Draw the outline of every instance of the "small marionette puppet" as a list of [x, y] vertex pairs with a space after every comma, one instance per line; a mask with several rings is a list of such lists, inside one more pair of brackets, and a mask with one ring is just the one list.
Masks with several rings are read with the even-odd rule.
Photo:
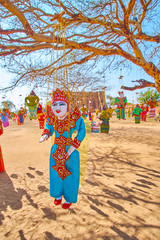
[[[5, 169], [4, 165], [2, 152], [1, 145], [0, 146], [0, 173], [5, 171]], [[3, 128], [1, 118], [0, 121], [0, 137], [3, 133]]]
[[7, 109], [6, 108], [6, 112], [8, 113], [8, 118], [12, 119], [11, 118], [11, 111]]
[[19, 121], [17, 121], [18, 125], [22, 125], [24, 122], [24, 113], [25, 115], [24, 109], [25, 108], [21, 107], [17, 114], [18, 118], [17, 120]]
[[158, 119], [160, 123], [160, 110], [159, 112], [154, 119], [155, 120], [157, 121]]
[[88, 111], [89, 119], [91, 122], [91, 113], [92, 115], [91, 110]]
[[155, 116], [155, 109], [157, 102], [158, 101], [154, 100], [152, 96], [151, 97], [148, 102], [147, 105], [151, 106], [150, 107], [149, 114], [149, 118], [154, 118]]
[[95, 121], [94, 120], [94, 113], [92, 111], [91, 116], [91, 122]]
[[[53, 91], [52, 107], [47, 106], [47, 122], [41, 138], [40, 137], [40, 142], [46, 140], [55, 133], [55, 140], [53, 146], [51, 147], [50, 160], [50, 193], [51, 197], [55, 198], [54, 203], [56, 205], [60, 205], [62, 201], [62, 195], [66, 202], [62, 206], [63, 209], [68, 209], [72, 203], [76, 203], [77, 201], [79, 185], [80, 177], [80, 166], [79, 153], [77, 150], [84, 138], [86, 133], [84, 121], [78, 108], [75, 108], [73, 112], [69, 112], [69, 96], [63, 91], [56, 89], [56, 91]], [[78, 132], [76, 137], [72, 141], [72, 135], [75, 130]]]
[[110, 107], [109, 106], [108, 110], [111, 116], [109, 117], [112, 117], [113, 111], [114, 110]]
[[100, 126], [101, 128], [101, 133], [109, 133], [109, 127], [110, 129], [109, 122], [111, 115], [111, 113], [106, 105], [105, 107], [104, 105], [102, 112], [100, 116], [100, 120], [102, 120], [102, 122]]
[[142, 110], [139, 105], [140, 104], [136, 104], [136, 106], [133, 110], [133, 113], [132, 113], [135, 118], [135, 122], [136, 124], [140, 123], [141, 116]]
[[10, 117], [12, 120], [15, 115], [15, 113], [13, 112], [11, 112]]
[[116, 97], [115, 100], [115, 104], [117, 105], [116, 114], [117, 112], [117, 117], [120, 121], [120, 119], [126, 120], [125, 117], [125, 107], [127, 103], [127, 99], [128, 98], [124, 97], [124, 93], [122, 90], [121, 92], [119, 91], [118, 93], [120, 97]]
[[27, 116], [27, 110], [28, 109], [24, 108], [23, 109], [24, 118], [28, 117]]
[[25, 99], [25, 107], [26, 105], [29, 109], [30, 116], [30, 120], [38, 118], [37, 117], [37, 103], [39, 102], [39, 98], [35, 93], [33, 90], [30, 92], [30, 96], [29, 94]]
[[99, 110], [100, 109], [97, 109], [95, 110], [96, 116], [98, 119]]
[[7, 112], [7, 109], [3, 108], [5, 109], [2, 109], [2, 113], [1, 111], [0, 115], [3, 125], [3, 127], [8, 127], [9, 125], [9, 119], [8, 121], [9, 116]]
[[80, 112], [81, 110], [81, 114], [84, 119], [86, 119], [86, 118], [88, 115], [88, 111], [85, 105], [83, 103], [83, 107], [81, 107]]
[[141, 120], [146, 122], [147, 113], [148, 111], [148, 107], [146, 103], [144, 103], [144, 105], [143, 103], [141, 107], [142, 111], [141, 116]]
[[43, 112], [39, 114], [38, 115], [39, 127], [40, 129], [44, 129], [45, 121], [46, 117], [44, 113]]
[[133, 117], [133, 111], [135, 107], [134, 108], [134, 104], [131, 108], [131, 114]]
[[38, 100], [37, 107], [37, 116], [39, 123], [39, 127], [40, 129], [44, 129], [45, 119], [45, 114], [43, 112], [43, 108], [41, 104], [40, 104]]
[[18, 117], [14, 112], [13, 115], [13, 120], [12, 118], [13, 121], [18, 123]]
[[39, 116], [39, 114], [43, 113], [43, 109], [41, 104], [40, 104], [38, 100], [37, 107], [37, 119]]
[[128, 118], [130, 118], [131, 113], [131, 109], [129, 107], [128, 112]]
[[0, 135], [4, 134], [3, 133], [3, 128], [1, 118], [0, 120]]

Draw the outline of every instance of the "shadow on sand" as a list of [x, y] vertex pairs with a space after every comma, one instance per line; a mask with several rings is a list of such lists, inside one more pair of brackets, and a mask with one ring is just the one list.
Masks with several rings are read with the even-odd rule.
[[22, 200], [22, 194], [15, 190], [13, 183], [11, 179], [6, 172], [2, 172], [4, 173], [0, 173], [0, 225], [2, 225], [2, 220], [4, 220], [4, 217], [1, 211], [6, 211], [7, 207], [10, 206], [10, 208], [14, 210], [18, 210], [18, 209], [22, 208], [22, 203], [21, 198]]

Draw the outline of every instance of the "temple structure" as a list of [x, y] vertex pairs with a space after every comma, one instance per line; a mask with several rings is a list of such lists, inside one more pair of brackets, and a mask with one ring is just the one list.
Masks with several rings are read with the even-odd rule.
[[87, 108], [87, 109], [91, 109], [96, 110], [94, 109], [99, 109], [99, 111], [102, 111], [103, 109], [104, 104], [105, 106], [105, 91], [90, 92], [86, 92], [82, 91], [84, 92], [73, 92], [72, 95], [72, 102], [79, 107], [80, 107], [84, 104]]

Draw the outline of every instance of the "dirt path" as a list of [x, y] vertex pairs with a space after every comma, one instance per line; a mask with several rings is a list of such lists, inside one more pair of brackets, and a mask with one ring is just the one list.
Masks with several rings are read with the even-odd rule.
[[69, 210], [64, 210], [59, 206], [54, 207], [53, 200], [49, 195], [49, 155], [51, 144], [51, 140], [39, 145], [39, 139], [42, 131], [38, 129], [38, 124], [36, 120], [31, 121], [25, 120], [24, 126], [18, 126], [14, 122], [10, 122], [10, 127], [6, 128], [3, 135], [0, 138], [6, 170], [6, 172], [0, 174], [0, 239], [15, 240], [42, 240], [40, 239], [61, 240], [75, 239], [82, 240], [116, 240], [120, 239], [129, 240], [156, 240], [160, 239], [160, 152], [160, 124], [156, 122], [147, 122], [136, 126], [133, 119], [128, 119], [125, 121], [119, 121], [113, 117], [109, 134], [91, 134], [86, 173], [86, 182], [84, 187], [80, 186], [78, 203], [72, 205]]

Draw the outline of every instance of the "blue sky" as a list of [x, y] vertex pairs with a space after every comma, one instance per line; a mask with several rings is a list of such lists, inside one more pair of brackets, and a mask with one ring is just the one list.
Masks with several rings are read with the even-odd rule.
[[[114, 97], [118, 96], [118, 92], [120, 89], [121, 85], [130, 86], [134, 86], [134, 83], [131, 83], [131, 80], [137, 80], [142, 78], [143, 79], [153, 82], [153, 78], [151, 77], [147, 74], [139, 67], [131, 63], [132, 68], [131, 70], [126, 68], [125, 68], [121, 70], [120, 69], [113, 73], [108, 71], [105, 75], [106, 77], [106, 86], [108, 87], [106, 91], [106, 95], [110, 95]], [[13, 90], [9, 92], [5, 93], [0, 92], [0, 102], [4, 100], [11, 100], [16, 106], [16, 108], [20, 108], [21, 104], [25, 103], [24, 102], [25, 97], [29, 94], [32, 89], [24, 86], [25, 87], [18, 87]], [[158, 23], [158, 19], [160, 12], [157, 11], [155, 15], [153, 11], [152, 17], [152, 22], [151, 19], [149, 19], [145, 20], [143, 24], [144, 32], [151, 34], [149, 35], [154, 35], [157, 31], [156, 27], [158, 26], [159, 27]], [[6, 72], [2, 69], [0, 69], [0, 88], [3, 87], [10, 85], [12, 79], [12, 75]], [[128, 100], [128, 102], [132, 102], [136, 103], [136, 100], [139, 92], [147, 90], [147, 88], [133, 91], [125, 91], [124, 89], [124, 93]], [[148, 43], [148, 49], [152, 52], [154, 45], [155, 47], [154, 43]], [[37, 95], [41, 98], [40, 94], [41, 90], [42, 89], [38, 88], [35, 91]], [[53, 10], [46, 6], [46, 11], [53, 13]], [[119, 80], [119, 75], [123, 75], [123, 80]], [[44, 97], [42, 103], [45, 104], [46, 100]], [[128, 0], [126, 0], [122, 1], [126, 4], [128, 3]], [[159, 9], [159, 3], [157, 3], [157, 9]], [[5, 28], [8, 24], [7, 22], [7, 25], [2, 26]], [[37, 0], [35, 2], [39, 3], [39, 1]], [[1, 97], [6, 96], [5, 99]], [[5, 22], [1, 23], [5, 25]], [[156, 61], [158, 61], [157, 58]]]
[[[106, 84], [107, 88], [106, 91], [106, 95], [110, 95], [114, 97], [118, 96], [118, 92], [120, 89], [121, 85], [132, 86], [135, 84], [130, 81], [138, 79], [143, 78], [149, 81], [153, 81], [152, 77], [146, 74], [143, 70], [136, 66], [133, 66], [132, 70], [125, 69], [117, 70], [117, 72], [106, 74]], [[4, 100], [9, 100], [13, 102], [16, 106], [17, 110], [18, 109], [24, 104], [24, 100], [27, 95], [28, 97], [28, 95], [32, 89], [26, 86], [22, 86], [24, 87], [18, 87], [13, 90], [6, 93], [4, 93], [0, 92], [0, 103]], [[0, 75], [0, 86], [3, 87], [7, 86], [11, 83], [12, 75], [6, 72], [2, 69], [1, 68]], [[132, 102], [136, 103], [136, 100], [139, 94], [135, 94], [148, 89], [144, 89], [132, 91], [128, 91], [124, 90], [124, 94], [127, 98], [128, 102]], [[41, 98], [41, 90], [42, 89], [38, 88], [34, 90], [41, 100], [42, 99], [41, 102], [44, 106], [46, 102], [45, 98]], [[119, 78], [120, 74], [121, 76], [122, 74], [123, 78], [121, 81]]]
[[[131, 83], [131, 80], [136, 80], [141, 78], [145, 79], [149, 81], [153, 81], [152, 77], [151, 77], [145, 73], [142, 69], [137, 66], [133, 65], [132, 70], [129, 70], [125, 68], [117, 71], [113, 73], [110, 73], [106, 74], [106, 84], [107, 88], [106, 91], [106, 95], [110, 95], [114, 97], [118, 96], [118, 92], [120, 89], [121, 85], [132, 86], [134, 86], [134, 83]], [[22, 106], [23, 106], [25, 97], [29, 94], [32, 89], [32, 85], [31, 87], [24, 86], [22, 87], [17, 87], [13, 90], [6, 93], [4, 93], [0, 92], [0, 103], [4, 100], [9, 100], [13, 102], [16, 106], [17, 110], [18, 109]], [[9, 85], [13, 76], [5, 71], [5, 70], [1, 69], [0, 74], [0, 87], [4, 87]], [[128, 91], [124, 90], [124, 94], [127, 98], [128, 102], [132, 102], [136, 103], [137, 101], [136, 100], [138, 96], [137, 92], [138, 93], [148, 89], [144, 89], [132, 91]], [[35, 91], [41, 100], [41, 102], [44, 106], [46, 103], [46, 99], [41, 97], [41, 89], [36, 87]], [[119, 75], [123, 75], [123, 79], [119, 81]]]

